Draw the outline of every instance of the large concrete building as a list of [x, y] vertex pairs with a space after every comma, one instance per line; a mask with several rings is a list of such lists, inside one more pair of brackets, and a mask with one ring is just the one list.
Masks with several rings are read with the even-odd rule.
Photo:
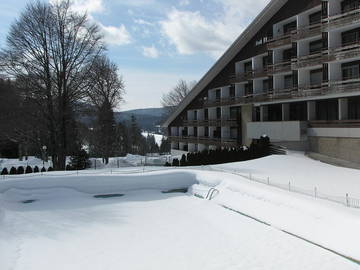
[[290, 149], [310, 151], [345, 160], [360, 162], [360, 0], [272, 0], [198, 83], [164, 124], [171, 139], [173, 151], [198, 151], [220, 147], [237, 147], [249, 144], [252, 139], [267, 133], [273, 143], [282, 145]]

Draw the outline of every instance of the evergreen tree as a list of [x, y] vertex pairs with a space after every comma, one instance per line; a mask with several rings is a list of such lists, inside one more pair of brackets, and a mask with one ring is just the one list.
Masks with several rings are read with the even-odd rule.
[[83, 149], [80, 149], [76, 155], [70, 157], [70, 168], [74, 170], [82, 170], [90, 167], [90, 162], [88, 153]]

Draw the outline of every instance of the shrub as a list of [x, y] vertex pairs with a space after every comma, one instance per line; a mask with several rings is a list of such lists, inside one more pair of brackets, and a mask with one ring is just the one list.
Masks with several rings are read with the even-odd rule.
[[187, 164], [186, 158], [185, 154], [183, 154], [180, 161], [180, 166], [186, 166]]
[[167, 167], [171, 167], [171, 164], [168, 162], [166, 162], [164, 166]]
[[172, 166], [177, 167], [179, 166], [179, 160], [177, 159], [173, 159], [172, 164]]
[[41, 172], [46, 172], [46, 171], [45, 167], [42, 167]]
[[65, 168], [66, 171], [68, 171], [72, 170], [71, 166], [68, 164], [67, 164]]
[[23, 166], [19, 166], [17, 169], [17, 174], [24, 174], [24, 167]]
[[39, 167], [37, 166], [35, 166], [33, 171], [34, 173], [38, 173], [39, 171]]
[[9, 173], [6, 167], [2, 169], [1, 175], [8, 175]]
[[69, 165], [71, 169], [76, 170], [82, 170], [88, 168], [90, 168], [91, 163], [90, 162], [88, 153], [85, 150], [81, 149], [75, 155], [71, 156]]
[[53, 167], [50, 166], [50, 168], [49, 166], [47, 171], [49, 171], [47, 172], [54, 171]]
[[33, 173], [33, 171], [32, 167], [28, 166], [27, 166], [25, 170], [25, 172], [26, 174]]
[[11, 167], [10, 171], [10, 175], [14, 175], [17, 174], [17, 171], [15, 167]]

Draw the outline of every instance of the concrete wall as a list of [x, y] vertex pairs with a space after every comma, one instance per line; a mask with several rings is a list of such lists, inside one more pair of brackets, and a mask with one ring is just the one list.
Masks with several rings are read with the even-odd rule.
[[337, 137], [339, 138], [331, 137], [309, 137], [309, 141], [310, 151], [318, 153], [335, 158], [349, 161], [351, 162], [360, 163], [360, 138], [345, 138]]
[[241, 118], [242, 140], [242, 144], [245, 145], [250, 146], [252, 139], [247, 137], [247, 124], [251, 122], [252, 122], [252, 105], [243, 105], [245, 106], [241, 106]]

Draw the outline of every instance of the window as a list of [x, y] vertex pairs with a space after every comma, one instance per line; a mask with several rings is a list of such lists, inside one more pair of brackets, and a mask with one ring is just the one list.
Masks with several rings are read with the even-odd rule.
[[197, 118], [198, 115], [198, 112], [196, 111], [194, 111], [194, 120], [198, 120], [198, 116]]
[[312, 54], [319, 52], [321, 52], [323, 47], [323, 40], [318, 40], [316, 41], [310, 42], [309, 47], [309, 53]]
[[263, 80], [263, 91], [265, 92], [270, 90], [271, 89], [270, 85], [270, 81], [268, 78], [267, 80]]
[[209, 137], [209, 127], [207, 127], [209, 126], [205, 127], [204, 137], [205, 135], [205, 137]]
[[253, 85], [252, 83], [248, 83], [246, 84], [245, 85], [245, 95], [252, 95], [253, 93]]
[[241, 114], [241, 112], [240, 107], [230, 107], [230, 119], [239, 119]]
[[322, 79], [323, 75], [322, 73], [322, 69], [317, 69], [319, 70], [311, 70], [310, 73], [310, 84], [313, 85], [318, 85], [322, 83]]
[[251, 61], [249, 62], [244, 63], [244, 72], [247, 73], [251, 72], [252, 70], [252, 62]]
[[221, 97], [221, 89], [216, 89], [216, 98], [218, 101]]
[[360, 97], [350, 97], [348, 101], [348, 112], [349, 120], [359, 120], [360, 118]]
[[271, 63], [270, 58], [269, 56], [265, 56], [262, 58], [263, 64], [263, 69], [266, 70], [267, 70], [268, 65], [272, 64]]
[[359, 78], [359, 63], [355, 63], [354, 62], [350, 63], [342, 64], [342, 79], [345, 80]]
[[216, 109], [216, 115], [217, 119], [221, 119], [221, 108], [219, 107], [217, 108]]
[[295, 21], [288, 23], [283, 26], [283, 29], [284, 35], [289, 34], [290, 34], [291, 31], [296, 29], [297, 28], [297, 24], [296, 21]]
[[290, 121], [306, 121], [307, 119], [307, 103], [305, 102], [296, 102], [294, 103], [290, 103], [289, 105], [290, 117]]
[[358, 42], [359, 42], [360, 38], [360, 28], [358, 28], [348, 31], [342, 33], [342, 43], [343, 47], [345, 45], [352, 44]]
[[238, 128], [234, 127], [231, 127], [230, 130], [230, 138], [233, 139], [237, 139], [238, 137]]
[[341, 4], [342, 13], [345, 13], [359, 8], [360, 6], [360, 0], [344, 0]]
[[196, 127], [194, 127], [194, 137], [197, 137], [198, 135], [198, 128]]
[[268, 108], [268, 121], [281, 121], [282, 119], [282, 105], [280, 104], [277, 104], [273, 105], [269, 105]]
[[216, 138], [219, 138], [220, 140], [221, 136], [221, 127], [216, 127], [216, 130], [214, 130], [214, 136], [212, 137]]
[[208, 109], [205, 109], [204, 112], [204, 119], [207, 120], [208, 120]]
[[316, 101], [316, 108], [317, 120], [338, 120], [338, 100], [334, 99], [330, 100], [324, 100]]
[[294, 52], [293, 48], [289, 48], [291, 49], [284, 50], [283, 53], [283, 60], [284, 62], [289, 61], [290, 61], [293, 56], [296, 56], [296, 54], [294, 54]]
[[235, 87], [233, 86], [231, 86], [229, 91], [230, 97], [235, 97]]
[[293, 76], [291, 75], [287, 75], [285, 76], [284, 77], [284, 89], [288, 89], [293, 88]]
[[317, 24], [321, 22], [322, 12], [320, 11], [317, 12], [309, 15], [309, 23], [310, 25]]

